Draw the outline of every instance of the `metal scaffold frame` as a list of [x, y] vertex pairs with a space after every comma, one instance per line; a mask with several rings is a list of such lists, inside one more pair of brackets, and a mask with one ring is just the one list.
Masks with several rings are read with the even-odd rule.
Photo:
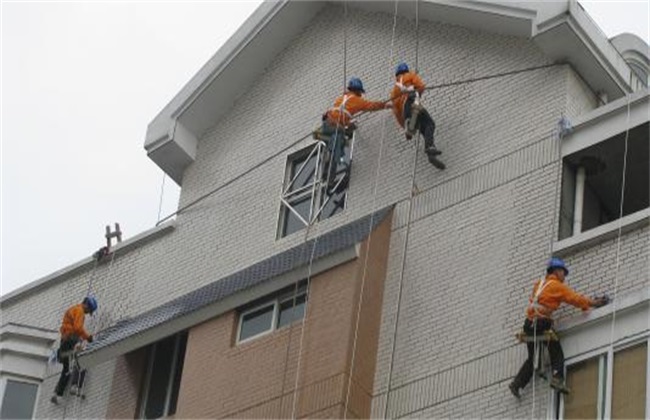
[[[329, 164], [338, 164], [338, 162], [330, 162], [330, 153], [327, 143], [322, 140], [318, 140], [304, 161], [282, 189], [280, 200], [284, 207], [306, 226], [310, 226], [316, 222], [339, 188], [349, 181], [350, 172], [353, 156], [356, 133], [354, 130], [351, 135], [345, 135], [346, 147], [350, 147], [349, 158], [344, 168], [338, 168], [335, 174], [335, 179], [332, 187], [328, 188], [327, 174], [329, 173]], [[307, 220], [291, 203], [302, 202], [301, 198], [311, 197]], [[310, 182], [297, 188], [292, 189], [298, 178], [312, 172]], [[315, 156], [316, 163], [311, 170], [309, 163]]]

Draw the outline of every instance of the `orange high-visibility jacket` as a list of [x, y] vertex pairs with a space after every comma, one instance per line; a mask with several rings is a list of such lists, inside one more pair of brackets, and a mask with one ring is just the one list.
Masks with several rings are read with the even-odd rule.
[[[327, 119], [330, 124], [335, 125], [340, 123], [344, 126], [348, 125], [353, 117], [358, 113], [364, 111], [376, 111], [384, 108], [384, 102], [378, 101], [370, 101], [365, 99], [360, 95], [353, 92], [347, 92], [346, 94], [338, 97], [335, 101], [334, 106], [327, 111]], [[344, 104], [342, 114], [339, 110], [343, 102]]]
[[83, 304], [78, 304], [71, 307], [65, 312], [60, 330], [61, 338], [63, 341], [73, 334], [76, 335], [82, 339], [86, 340], [91, 336], [86, 331], [84, 327], [85, 315]]
[[527, 315], [530, 320], [534, 319], [536, 312], [538, 317], [547, 318], [551, 318], [553, 312], [559, 307], [562, 302], [581, 308], [583, 311], [588, 309], [594, 304], [591, 299], [576, 292], [562, 282], [553, 274], [548, 274], [546, 278], [540, 294], [537, 300], [538, 305], [534, 306], [534, 299], [541, 282], [541, 279], [536, 282], [531, 296], [529, 300], [530, 303], [527, 309]]
[[405, 88], [412, 87], [421, 95], [426, 87], [420, 76], [413, 72], [407, 72], [396, 77], [396, 83], [392, 90], [390, 95], [393, 105], [393, 112], [397, 120], [401, 127], [404, 127], [404, 122], [403, 109], [408, 97], [408, 93], [403, 92], [399, 84], [403, 85]]

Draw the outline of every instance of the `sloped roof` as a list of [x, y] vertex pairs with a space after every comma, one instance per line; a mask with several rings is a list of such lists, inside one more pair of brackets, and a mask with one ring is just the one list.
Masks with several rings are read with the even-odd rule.
[[[82, 360], [107, 348], [133, 338], [139, 334], [193, 313], [201, 309], [303, 266], [309, 265], [312, 248], [315, 244], [313, 259], [315, 261], [351, 247], [365, 240], [369, 235], [390, 213], [391, 206], [375, 212], [374, 216], [369, 215], [292, 248], [211, 283], [139, 315], [122, 321], [98, 334], [96, 338], [80, 356]], [[220, 314], [212, 312], [209, 317], [214, 317]], [[138, 347], [144, 345], [138, 342]], [[125, 350], [118, 353], [123, 354]]]

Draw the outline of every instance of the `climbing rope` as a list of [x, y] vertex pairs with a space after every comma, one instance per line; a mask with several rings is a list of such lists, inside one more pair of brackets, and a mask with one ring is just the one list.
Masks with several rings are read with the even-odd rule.
[[[553, 245], [555, 237], [555, 230], [557, 223], [559, 200], [560, 195], [558, 193], [559, 187], [561, 183], [562, 167], [561, 141], [562, 139], [562, 129], [559, 123], [556, 131], [552, 137], [556, 143], [557, 155], [556, 160], [558, 167], [556, 173], [556, 178], [554, 184], [554, 191], [553, 196], [554, 202], [552, 212], [553, 215], [550, 222], [549, 231], [549, 238], [547, 256], [549, 261], [553, 254]], [[537, 339], [537, 318], [535, 314], [533, 322], [533, 356], [532, 397], [531, 418], [535, 419], [536, 393], [536, 383], [535, 364], [540, 362], [543, 347]], [[539, 283], [535, 292], [540, 291], [544, 285], [546, 272]], [[552, 371], [549, 380], [552, 380]]]
[[[393, 327], [393, 333], [391, 347], [391, 354], [388, 374], [386, 395], [383, 413], [383, 418], [387, 418], [387, 414], [391, 391], [391, 385], [395, 359], [395, 352], [397, 340], [398, 327], [403, 290], [407, 251], [411, 224], [413, 204], [413, 198], [415, 195], [415, 184], [418, 155], [419, 153], [419, 146], [420, 135], [419, 131], [414, 144], [415, 150], [412, 167], [411, 182], [409, 193], [406, 229], [402, 257], [395, 312], [395, 321]], [[418, 7], [419, 1], [416, 0], [416, 74], [418, 70], [419, 43], [419, 14]]]
[[624, 210], [625, 190], [626, 186], [628, 149], [630, 127], [631, 95], [627, 93], [627, 106], [626, 129], [624, 144], [624, 151], [620, 200], [616, 253], [616, 258], [614, 284], [614, 288], [612, 296], [612, 318], [610, 334], [610, 343], [608, 353], [611, 353], [613, 360], [614, 346], [614, 340], [616, 317], [617, 296], [620, 265], [620, 257], [622, 233], [622, 222]]
[[166, 176], [166, 172], [163, 171], [162, 184], [161, 182], [160, 194], [158, 210], [157, 220], [156, 224], [157, 226], [160, 222], [161, 215], [163, 202], [165, 184]]
[[[348, 379], [344, 409], [344, 419], [347, 419], [352, 379], [356, 358], [359, 326], [363, 301], [369, 256], [372, 243], [372, 237], [371, 232], [376, 211], [376, 199], [377, 195], [383, 150], [385, 140], [387, 115], [384, 115], [382, 122], [382, 133], [380, 137], [380, 143], [378, 155], [377, 166], [375, 174], [373, 189], [373, 196], [371, 206], [371, 213], [368, 230], [369, 234], [367, 240], [360, 289], [360, 293], [357, 305], [351, 361], [348, 375]], [[394, 48], [397, 20], [397, 13], [399, 0], [395, 0], [395, 4], [388, 64], [389, 69], [392, 68], [392, 64], [394, 59]]]
[[[304, 313], [301, 322], [301, 330], [299, 342], [298, 358], [292, 398], [292, 409], [291, 418], [296, 418], [297, 398], [300, 374], [302, 351], [306, 326], [305, 322], [307, 318], [309, 306], [309, 299], [314, 256], [319, 237], [318, 235], [313, 242], [308, 265], [308, 271], [306, 281], [306, 297], [304, 307]], [[285, 356], [285, 361], [279, 405], [280, 418], [282, 415], [282, 411], [287, 371], [289, 363], [289, 357], [294, 325], [293, 322], [290, 327]], [[346, 91], [347, 71], [347, 42], [348, 36], [347, 27], [348, 11], [346, 2], [344, 2], [344, 19], [343, 24], [344, 28], [343, 53], [343, 96]], [[327, 171], [327, 181], [329, 182], [330, 173], [332, 165], [338, 165], [338, 162], [333, 162], [334, 158], [334, 151], [339, 140], [339, 130], [342, 125], [344, 113], [340, 110], [338, 115], [338, 119], [333, 138], [334, 143], [331, 148]], [[292, 305], [292, 319], [294, 314], [298, 296], [298, 287], [302, 279], [297, 279], [294, 285], [294, 289]], [[306, 228], [303, 244], [303, 251], [307, 249], [309, 234], [312, 226], [311, 222], [312, 216], [310, 209], [310, 222]], [[317, 161], [316, 169], [317, 173], [314, 177], [314, 190], [311, 194], [316, 194], [315, 190], [317, 182], [316, 176], [322, 176], [320, 166], [320, 162]], [[341, 106], [345, 106], [344, 102], [346, 98], [343, 97]]]

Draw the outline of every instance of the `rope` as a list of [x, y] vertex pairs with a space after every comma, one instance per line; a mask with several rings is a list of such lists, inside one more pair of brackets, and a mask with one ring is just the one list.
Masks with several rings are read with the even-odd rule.
[[[402, 257], [397, 298], [391, 350], [391, 355], [388, 374], [386, 397], [383, 414], [383, 418], [387, 418], [387, 414], [391, 392], [391, 387], [392, 375], [394, 368], [395, 354], [401, 303], [403, 291], [405, 267], [406, 267], [406, 260], [412, 215], [413, 204], [413, 199], [415, 192], [415, 183], [417, 164], [417, 160], [419, 152], [419, 146], [420, 134], [418, 131], [418, 135], [414, 143], [415, 151], [412, 167], [411, 182], [408, 204], [408, 212]], [[416, 34], [419, 32], [417, 31], [419, 18], [417, 11], [417, 0], [416, 1]], [[418, 48], [416, 39], [416, 70], [417, 66]]]
[[166, 176], [166, 174], [163, 170], [163, 175], [161, 187], [160, 192], [159, 204], [158, 209], [157, 221], [156, 225], [158, 225], [160, 221], [162, 208], [163, 203], [164, 191]]
[[415, 73], [418, 74], [419, 72], [419, 0], [415, 0], [415, 6], [416, 28], [416, 41], [415, 62]]
[[347, 39], [348, 37], [347, 28], [348, 12], [347, 5], [347, 1], [343, 1], [344, 11], [344, 24], [343, 22], [344, 29], [344, 33], [343, 66], [343, 93], [347, 92], [346, 91], [347, 71]]
[[[557, 156], [558, 168], [556, 172], [556, 179], [554, 183], [554, 202], [552, 211], [553, 215], [550, 225], [549, 230], [548, 259], [552, 258], [555, 228], [557, 223], [558, 208], [559, 197], [558, 190], [561, 183], [562, 165], [561, 144], [561, 127], [558, 126], [558, 130], [553, 137], [557, 142]], [[531, 418], [535, 419], [536, 391], [536, 386], [535, 363], [541, 363], [541, 353], [543, 350], [541, 343], [537, 339], [537, 317], [535, 316], [533, 324], [533, 360], [532, 395], [532, 399]], [[540, 282], [537, 291], [544, 286], [545, 275]], [[550, 381], [552, 378], [552, 371], [551, 376]]]
[[[306, 327], [305, 321], [307, 316], [309, 298], [314, 255], [319, 238], [318, 235], [314, 240], [309, 260], [306, 282], [306, 296], [304, 314], [301, 323], [301, 331], [299, 343], [298, 359], [294, 384], [291, 418], [296, 419], [297, 396], [304, 338]], [[334, 134], [332, 148], [330, 152], [326, 178], [328, 183], [332, 165], [338, 165], [338, 162], [334, 162], [334, 151], [338, 145], [339, 138], [339, 131], [342, 125], [344, 112], [339, 111], [338, 120]], [[343, 83], [343, 96], [346, 91], [347, 67], [347, 3], [344, 1], [344, 14]], [[285, 364], [282, 387], [280, 398], [279, 409], [281, 412], [286, 379], [286, 374], [288, 366], [289, 353], [293, 328], [293, 323], [290, 328], [285, 357]], [[298, 287], [300, 280], [296, 280], [294, 288], [294, 293], [292, 309], [292, 316], [295, 310]], [[312, 215], [310, 210], [310, 222], [307, 227], [305, 234], [303, 251], [307, 247]], [[316, 172], [321, 173], [319, 165], [316, 165]], [[314, 183], [317, 182], [315, 176]], [[317, 193], [313, 190], [313, 194]]]
[[[373, 188], [373, 197], [371, 207], [371, 213], [368, 230], [369, 234], [367, 243], [361, 282], [360, 289], [360, 294], [357, 305], [353, 343], [352, 350], [352, 355], [348, 377], [348, 381], [344, 409], [344, 419], [347, 419], [352, 379], [356, 358], [356, 351], [357, 347], [359, 326], [367, 273], [369, 254], [371, 248], [372, 238], [370, 231], [372, 228], [376, 211], [376, 199], [378, 188], [378, 183], [386, 131], [386, 122], [387, 118], [385, 114], [382, 123], [382, 133], [380, 138], [380, 142], [376, 173]], [[395, 7], [389, 56], [389, 70], [394, 58], [394, 47], [397, 19], [398, 0], [395, 0]], [[392, 76], [392, 71], [388, 71]]]
[[615, 275], [614, 282], [614, 288], [612, 300], [612, 320], [610, 334], [610, 345], [609, 351], [613, 354], [615, 326], [616, 320], [616, 297], [618, 289], [620, 262], [620, 258], [622, 231], [622, 221], [624, 209], [624, 204], [626, 181], [626, 177], [628, 150], [628, 144], [630, 127], [630, 115], [631, 99], [629, 93], [627, 96], [627, 106], [626, 129], [624, 144], [624, 152], [621, 187], [619, 214], [616, 253]]
[[[311, 137], [312, 133], [310, 132], [295, 141], [269, 156], [233, 178], [201, 196], [158, 221], [157, 225], [161, 224], [175, 216], [179, 215], [199, 203], [225, 188], [231, 185], [277, 157], [283, 154], [301, 142]], [[545, 65], [526, 68], [518, 70], [484, 76], [476, 78], [465, 79], [426, 87], [425, 90], [432, 90], [477, 82], [496, 78], [505, 77], [557, 66], [564, 65], [564, 63], [554, 63]], [[364, 116], [368, 112], [360, 112], [356, 117]], [[391, 97], [383, 102], [386, 103], [391, 102]]]

